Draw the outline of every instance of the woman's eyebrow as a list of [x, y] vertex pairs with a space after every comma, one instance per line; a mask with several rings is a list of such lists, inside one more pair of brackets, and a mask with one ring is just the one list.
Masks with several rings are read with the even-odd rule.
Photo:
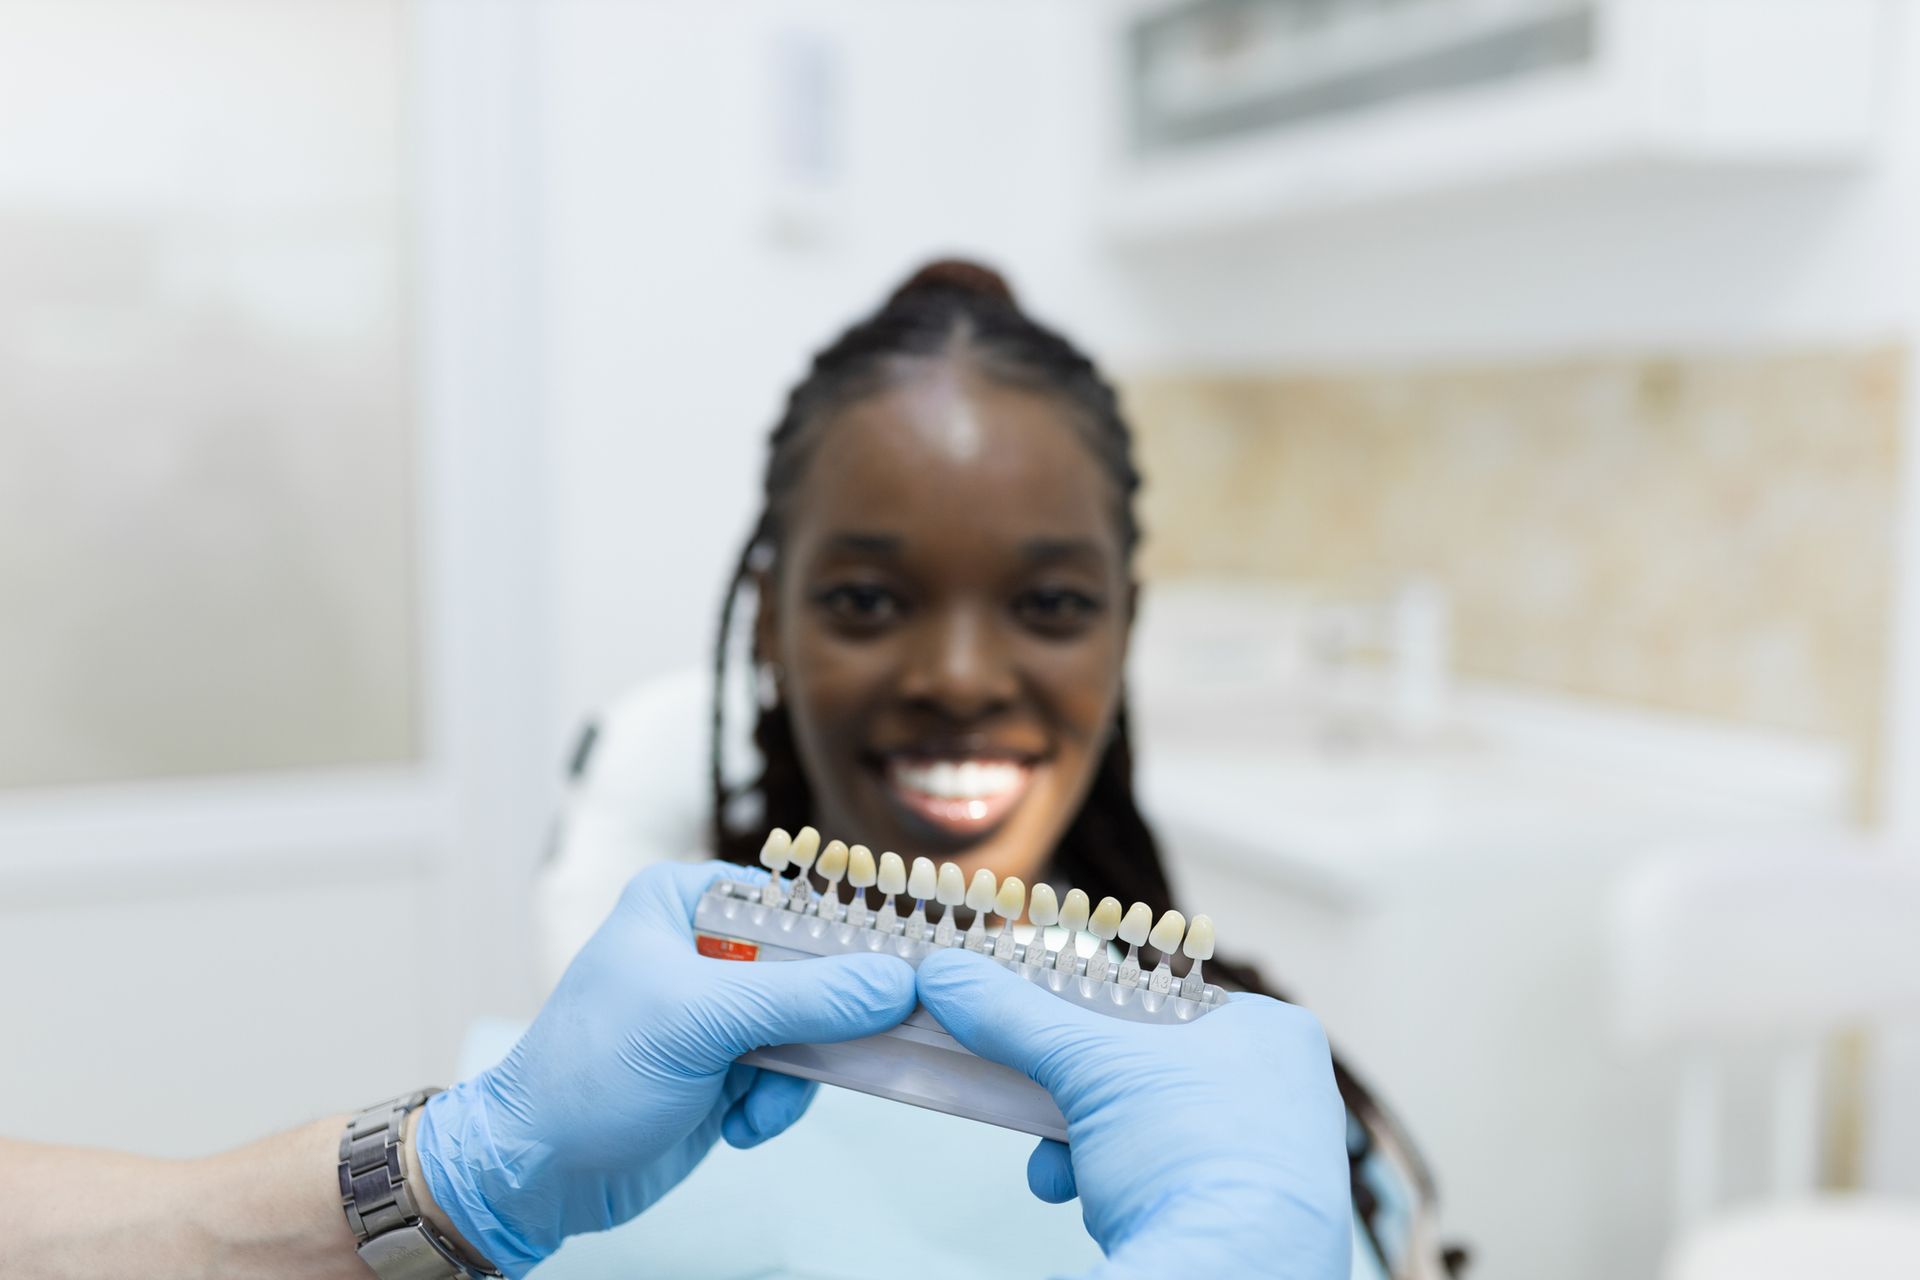
[[1057, 538], [1036, 538], [1024, 542], [1021, 547], [1022, 554], [1031, 561], [1039, 563], [1051, 563], [1074, 560], [1100, 561], [1102, 556], [1100, 547], [1091, 539]]
[[846, 553], [895, 557], [900, 555], [903, 548], [903, 540], [899, 535], [881, 533], [848, 531], [833, 534], [828, 540], [829, 550]]

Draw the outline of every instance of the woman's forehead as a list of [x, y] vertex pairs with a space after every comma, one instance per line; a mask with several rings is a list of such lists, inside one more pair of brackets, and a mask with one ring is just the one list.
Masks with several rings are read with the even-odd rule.
[[883, 530], [922, 538], [973, 531], [1013, 544], [1036, 537], [1087, 540], [1118, 555], [1115, 485], [1093, 453], [1071, 408], [1052, 395], [963, 376], [916, 378], [857, 401], [814, 427], [818, 435], [790, 504], [788, 533], [795, 541], [815, 541], [846, 529]]

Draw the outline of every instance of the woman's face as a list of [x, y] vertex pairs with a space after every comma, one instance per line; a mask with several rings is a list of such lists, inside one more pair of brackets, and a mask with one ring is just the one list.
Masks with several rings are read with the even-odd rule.
[[823, 832], [880, 849], [945, 858], [1034, 881], [1080, 805], [1108, 740], [1118, 703], [1133, 594], [1116, 519], [1116, 489], [1061, 402], [1042, 393], [1002, 386], [942, 362], [815, 425], [816, 441], [786, 508], [782, 548], [757, 638], [761, 657], [774, 660]]

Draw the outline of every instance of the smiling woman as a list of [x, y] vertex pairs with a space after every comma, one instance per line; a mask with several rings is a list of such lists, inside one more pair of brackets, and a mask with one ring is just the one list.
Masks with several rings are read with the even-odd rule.
[[[721, 858], [752, 865], [767, 825], [811, 825], [900, 854], [1147, 905], [1156, 918], [1174, 905], [1161, 850], [1136, 804], [1122, 674], [1137, 597], [1132, 436], [1110, 385], [1071, 342], [1025, 315], [1000, 276], [973, 263], [931, 263], [815, 358], [770, 438], [762, 512], [741, 553], [725, 600], [715, 661], [712, 835]], [[1354, 1200], [1373, 1275], [1432, 1276], [1445, 1266], [1433, 1237], [1432, 1188], [1409, 1143], [1351, 1072], [1335, 1063], [1349, 1109]], [[721, 766], [729, 656], [739, 603], [750, 596], [758, 605], [750, 633], [762, 700], [753, 735], [762, 761], [757, 776], [734, 784]], [[1257, 973], [1215, 960], [1207, 974], [1229, 985], [1266, 990]]]
[[[1056, 862], [1070, 879], [1091, 872], [1092, 842], [1072, 826], [1123, 729], [1121, 675], [1132, 611], [1130, 496], [1137, 484], [1115, 398], [1083, 355], [1021, 314], [999, 277], [971, 264], [937, 263], [914, 275], [882, 309], [820, 354], [771, 439], [763, 515], [742, 555], [726, 613], [750, 583], [759, 602], [753, 646], [774, 694], [755, 731], [766, 769], [753, 785], [766, 818], [857, 832], [870, 843], [1033, 879]], [[724, 856], [751, 858], [753, 837], [724, 823], [733, 797], [715, 769], [716, 823]], [[1169, 893], [1156, 861], [1137, 892], [1163, 901]]]

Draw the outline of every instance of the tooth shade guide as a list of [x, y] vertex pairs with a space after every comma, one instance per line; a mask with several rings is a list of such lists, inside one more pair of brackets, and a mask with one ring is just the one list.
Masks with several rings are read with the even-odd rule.
[[1214, 925], [1210, 917], [1204, 914], [1196, 914], [1190, 921], [1182, 951], [1191, 962], [1188, 972], [1181, 984], [1180, 995], [1191, 1000], [1201, 999], [1205, 989], [1203, 973], [1204, 962], [1213, 956], [1215, 941]]
[[[1082, 890], [1076, 888], [1069, 891], [1060, 907], [1059, 923], [1067, 931], [1063, 944], [1054, 955], [1055, 972], [1070, 975], [1079, 969], [1079, 933], [1090, 928], [1091, 918], [1088, 895]], [[1095, 954], [1101, 957], [1104, 964], [1104, 948], [1097, 946], [1088, 959], [1090, 977]]]
[[760, 864], [771, 872], [771, 877], [762, 890], [762, 901], [769, 906], [779, 905], [785, 901], [787, 891], [781, 874], [788, 865], [792, 838], [783, 828], [775, 827], [769, 833], [760, 853]]
[[1186, 921], [1180, 911], [1168, 909], [1154, 926], [1148, 937], [1149, 945], [1161, 953], [1160, 961], [1149, 977], [1147, 986], [1154, 992], [1164, 994], [1170, 991], [1172, 982], [1171, 960], [1185, 935]]
[[1136, 902], [1128, 909], [1117, 930], [1118, 938], [1133, 948], [1146, 944], [1153, 922], [1150, 908], [1144, 902]]
[[1058, 923], [1072, 934], [1090, 927], [1090, 908], [1088, 895], [1083, 890], [1073, 889], [1068, 892], [1060, 907]]
[[850, 847], [848, 860], [847, 877], [849, 885], [856, 889], [863, 889], [875, 886], [878, 877], [878, 873], [874, 855], [867, 846], [857, 844]]
[[906, 893], [918, 902], [934, 900], [937, 888], [937, 873], [931, 860], [923, 856], [914, 858], [906, 886]]
[[838, 916], [840, 907], [839, 883], [848, 870], [850, 851], [844, 843], [835, 839], [826, 845], [819, 855], [816, 868], [827, 888], [821, 896], [817, 908], [817, 915], [830, 919]]
[[898, 854], [889, 851], [882, 854], [878, 865], [876, 883], [880, 892], [890, 898], [906, 892], [907, 880], [905, 864]]
[[976, 914], [983, 914], [993, 910], [998, 900], [998, 886], [993, 872], [986, 868], [977, 869], [967, 887], [965, 905]]
[[[902, 1026], [881, 1034], [895, 1042], [881, 1047], [873, 1037], [838, 1045], [774, 1046], [745, 1055], [745, 1064], [803, 1078], [818, 1080], [1055, 1139], [1065, 1138], [1064, 1121], [1043, 1090], [1025, 1078], [972, 1057], [921, 1009]], [[731, 961], [782, 961], [818, 955], [886, 952], [914, 965], [933, 951], [931, 943], [764, 907], [758, 900], [758, 886], [722, 878], [708, 888], [696, 907], [694, 933], [700, 952]], [[1168, 994], [1060, 973], [1025, 961], [1025, 954], [1045, 947], [1045, 933], [1038, 928], [1012, 958], [995, 957], [1012, 972], [1061, 998], [1105, 1016], [1162, 1025], [1191, 1021], [1226, 1002], [1225, 992], [1204, 985], [1189, 999], [1187, 984]]]
[[1026, 894], [1024, 882], [1018, 876], [1007, 876], [1000, 884], [993, 903], [993, 912], [1002, 919], [995, 937], [993, 951], [996, 958], [1004, 961], [1013, 959], [1015, 942], [1014, 926], [1026, 906]]
[[759, 859], [761, 865], [778, 874], [785, 869], [789, 861], [789, 854], [792, 844], [792, 837], [782, 828], [774, 827], [763, 844]]
[[948, 862], [940, 864], [936, 881], [935, 898], [942, 906], [951, 908], [963, 905], [967, 896], [966, 882], [963, 873], [957, 864]]
[[1148, 944], [1168, 958], [1177, 952], [1186, 931], [1187, 923], [1181, 912], [1169, 908], [1154, 925], [1147, 939]]
[[1044, 882], [1034, 885], [1029, 898], [1027, 912], [1029, 922], [1043, 931], [1061, 922], [1061, 910], [1053, 888]]

